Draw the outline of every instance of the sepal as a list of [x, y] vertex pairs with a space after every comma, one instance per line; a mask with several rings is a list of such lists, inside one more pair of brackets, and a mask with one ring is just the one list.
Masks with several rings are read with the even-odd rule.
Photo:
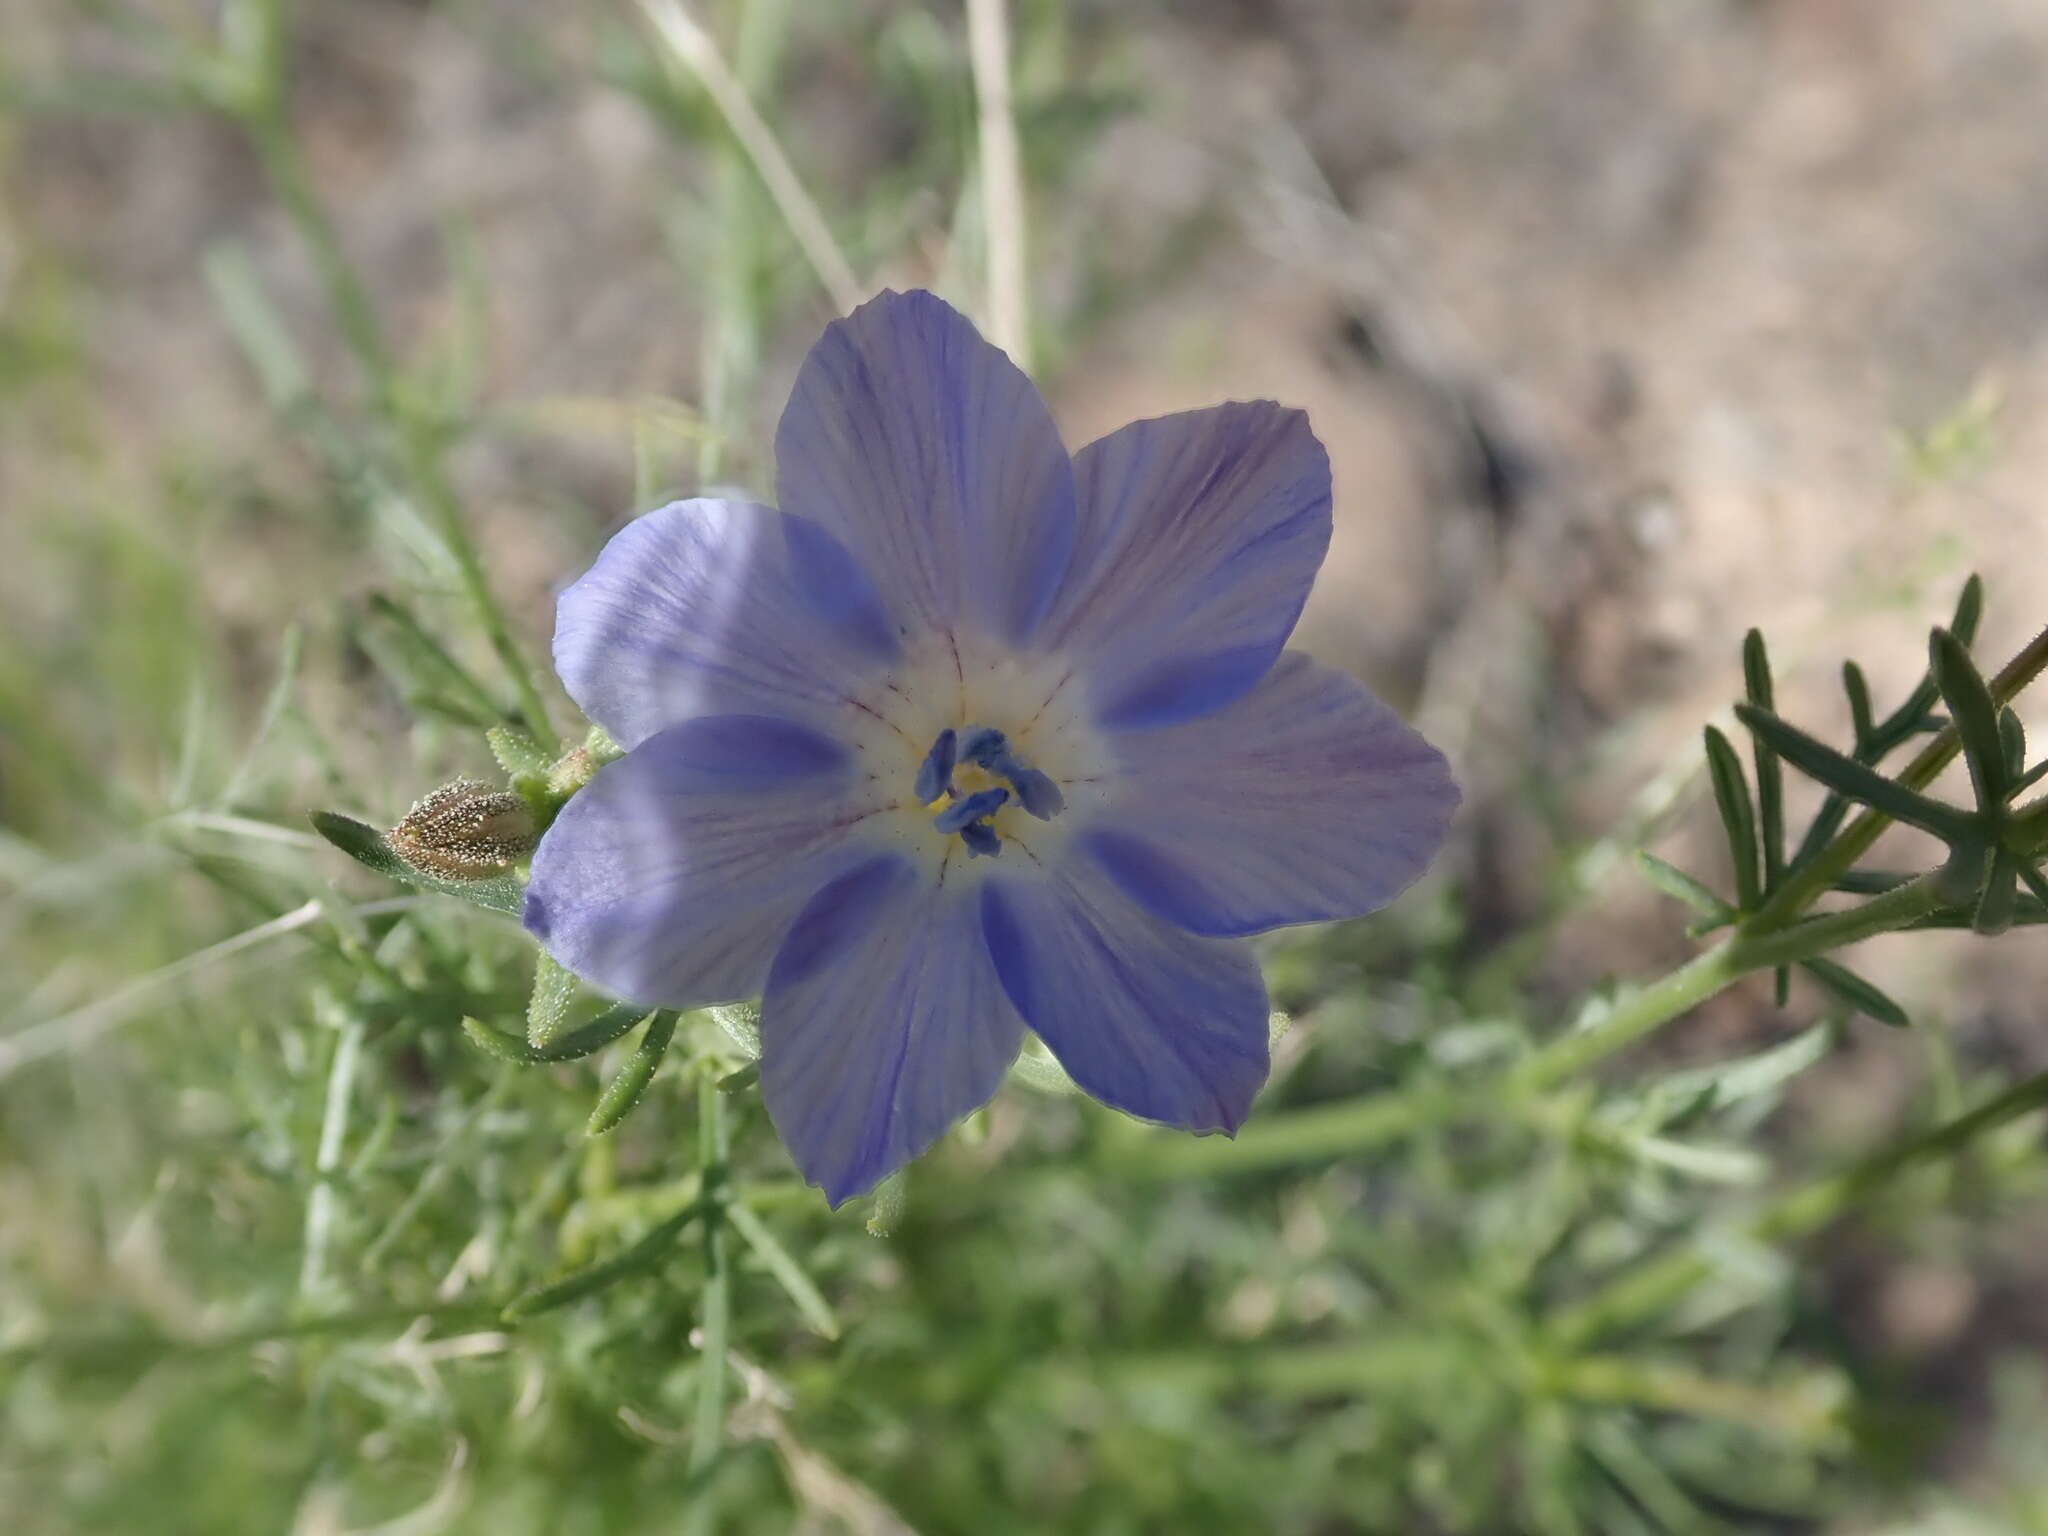
[[520, 912], [524, 884], [511, 871], [463, 879], [449, 878], [415, 866], [380, 831], [364, 823], [336, 812], [316, 811], [309, 814], [312, 826], [323, 838], [365, 866], [385, 876], [437, 893], [450, 895], [480, 907], [514, 916]]

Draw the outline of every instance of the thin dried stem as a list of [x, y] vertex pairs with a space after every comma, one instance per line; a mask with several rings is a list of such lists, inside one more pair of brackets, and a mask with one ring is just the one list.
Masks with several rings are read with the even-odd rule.
[[[195, 975], [212, 970], [232, 958], [276, 938], [312, 926], [328, 915], [328, 906], [316, 897], [284, 914], [179, 959], [130, 982], [99, 1001], [24, 1028], [0, 1040], [0, 1082], [26, 1066], [50, 1056], [79, 1049], [146, 1011], [166, 993]], [[359, 905], [352, 910], [360, 917], [416, 906], [417, 898], [403, 897]]]
[[1028, 297], [1026, 285], [1026, 219], [1021, 156], [1012, 100], [1008, 20], [1005, 0], [967, 0], [970, 57], [979, 108], [980, 180], [987, 249], [987, 318], [991, 339], [1023, 369], [1030, 368]]
[[662, 45], [702, 84], [758, 172], [768, 192], [825, 289], [841, 312], [852, 310], [865, 298], [864, 290], [832, 234], [820, 210], [804, 188], [773, 130], [756, 110], [744, 86], [707, 32], [688, 15], [678, 0], [641, 0], [641, 8]]

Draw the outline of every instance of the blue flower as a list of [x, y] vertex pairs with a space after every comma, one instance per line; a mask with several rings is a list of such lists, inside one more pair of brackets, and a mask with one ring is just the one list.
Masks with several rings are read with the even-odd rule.
[[761, 997], [762, 1083], [768, 1111], [799, 1167], [835, 1204], [878, 1183], [992, 1095], [1032, 1029], [1084, 1090], [1126, 1113], [1197, 1131], [1235, 1131], [1268, 1073], [1267, 997], [1244, 935], [1378, 909], [1416, 878], [1437, 852], [1458, 797], [1442, 756], [1351, 678], [1285, 650], [1331, 531], [1329, 465], [1302, 412], [1242, 402], [1135, 423], [1069, 456], [1033, 383], [932, 294], [884, 294], [828, 328], [803, 365], [776, 436], [782, 510], [735, 500], [679, 501], [629, 523], [561, 599], [553, 657], [570, 695], [628, 750], [568, 803], [536, 851], [523, 920], [563, 965], [623, 998], [677, 1008]]

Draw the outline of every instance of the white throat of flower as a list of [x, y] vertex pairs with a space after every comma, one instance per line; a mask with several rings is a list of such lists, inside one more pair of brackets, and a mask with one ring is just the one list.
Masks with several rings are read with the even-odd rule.
[[1085, 683], [1062, 657], [1024, 654], [979, 637], [941, 633], [910, 651], [874, 685], [849, 704], [846, 736], [883, 803], [878, 830], [904, 854], [945, 882], [1008, 860], [1042, 864], [1062, 849], [1079, 817], [1106, 802], [1115, 762], [1105, 737], [1085, 718]]

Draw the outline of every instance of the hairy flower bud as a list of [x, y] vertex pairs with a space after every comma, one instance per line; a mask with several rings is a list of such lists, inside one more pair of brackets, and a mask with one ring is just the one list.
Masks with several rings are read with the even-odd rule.
[[475, 781], [459, 780], [440, 787], [416, 803], [389, 834], [389, 843], [407, 862], [426, 873], [454, 880], [476, 879], [498, 873], [530, 852], [536, 839], [532, 812], [521, 796]]

